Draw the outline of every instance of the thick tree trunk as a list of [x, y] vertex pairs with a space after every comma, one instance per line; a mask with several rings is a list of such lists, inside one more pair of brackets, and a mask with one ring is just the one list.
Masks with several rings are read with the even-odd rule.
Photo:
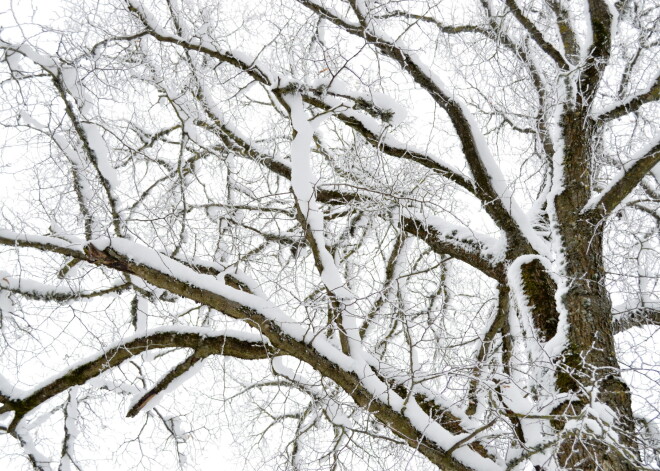
[[[603, 284], [604, 272], [601, 251], [602, 234], [600, 230], [590, 233], [585, 231], [571, 234], [571, 256], [567, 258], [567, 269], [570, 274], [571, 287], [563, 298], [563, 303], [568, 312], [568, 342], [557, 377], [557, 384], [559, 391], [575, 393], [575, 398], [562, 406], [557, 412], [565, 412], [569, 415], [592, 414], [586, 408], [596, 400], [612, 409], [617, 415], [613, 425], [618, 434], [618, 440], [621, 445], [631, 445], [633, 426], [630, 392], [620, 375], [620, 369], [616, 358], [611, 317], [611, 302]], [[631, 470], [635, 469], [625, 454], [603, 444], [605, 440], [598, 440], [598, 446], [585, 435], [573, 435], [569, 433], [563, 441], [560, 450], [560, 460], [567, 469], [594, 470]], [[607, 418], [596, 409], [593, 414], [601, 420]]]
[[[560, 463], [567, 470], [632, 471], [636, 467], [631, 463], [632, 443], [633, 424], [630, 392], [620, 375], [620, 369], [616, 356], [612, 323], [611, 302], [605, 286], [605, 272], [602, 250], [604, 215], [598, 212], [582, 213], [590, 195], [591, 176], [589, 167], [592, 130], [586, 113], [575, 112], [565, 114], [564, 129], [565, 133], [564, 190], [555, 200], [558, 227], [563, 243], [564, 275], [568, 283], [568, 290], [561, 299], [563, 306], [567, 311], [568, 323], [567, 342], [562, 359], [558, 364], [556, 379], [559, 392], [572, 394], [572, 398], [555, 409], [555, 414], [565, 414], [566, 418], [555, 421], [555, 426], [562, 431], [559, 456]], [[583, 423], [585, 418], [592, 418], [606, 425], [608, 415], [597, 407], [592, 408], [595, 401], [610, 408], [616, 415], [610, 429], [618, 434], [610, 441], [624, 446], [614, 447], [608, 446], [600, 431], [582, 428], [572, 429], [571, 417]]]

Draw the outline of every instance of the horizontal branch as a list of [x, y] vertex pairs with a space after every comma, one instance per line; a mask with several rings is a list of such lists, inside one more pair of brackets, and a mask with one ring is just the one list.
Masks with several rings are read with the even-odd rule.
[[120, 293], [130, 288], [130, 283], [122, 282], [111, 287], [95, 290], [83, 290], [77, 291], [68, 287], [52, 286], [29, 280], [23, 278], [5, 277], [0, 280], [0, 288], [28, 299], [43, 301], [58, 301], [58, 302], [99, 297], [109, 294], [115, 294]]
[[660, 308], [656, 307], [643, 307], [643, 306], [620, 313], [614, 316], [613, 323], [613, 332], [616, 334], [621, 333], [634, 327], [641, 327], [651, 325], [656, 326], [660, 326]]

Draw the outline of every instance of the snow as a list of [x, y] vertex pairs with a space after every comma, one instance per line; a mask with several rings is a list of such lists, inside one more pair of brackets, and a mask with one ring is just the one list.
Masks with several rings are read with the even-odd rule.
[[48, 471], [53, 469], [51, 465], [51, 459], [38, 450], [34, 441], [29, 432], [23, 424], [22, 420], [17, 427], [15, 433], [20, 441], [24, 451], [37, 463], [39, 471]]
[[256, 295], [231, 288], [213, 276], [199, 273], [183, 264], [160, 253], [155, 250], [124, 239], [116, 238], [102, 238], [91, 242], [96, 247], [110, 247], [118, 253], [138, 264], [146, 266], [190, 285], [217, 295], [223, 298], [253, 310], [274, 323], [287, 335], [298, 341], [310, 343], [320, 354], [338, 364], [338, 366], [349, 371], [353, 371], [353, 361], [344, 355], [321, 335], [304, 327], [292, 319], [271, 302]]
[[420, 71], [426, 75], [448, 100], [459, 107], [462, 115], [469, 127], [472, 140], [474, 141], [478, 156], [488, 175], [492, 188], [501, 200], [504, 207], [514, 220], [527, 240], [538, 253], [544, 255], [549, 255], [549, 248], [544, 240], [537, 234], [527, 216], [516, 202], [504, 176], [494, 158], [479, 125], [467, 106], [460, 98], [456, 96], [430, 68], [420, 60], [416, 54], [409, 54], [410, 59]]
[[[407, 116], [407, 108], [389, 95], [381, 92], [371, 91], [365, 93], [354, 90], [346, 83], [334, 76], [332, 79], [324, 78], [313, 81], [311, 85], [311, 90], [321, 90], [323, 99], [333, 107], [337, 107], [344, 103], [346, 107], [351, 108], [355, 106], [349, 102], [357, 103], [360, 101], [370, 103], [376, 108], [383, 111], [389, 111], [393, 116], [385, 122], [394, 128], [404, 122]], [[359, 120], [365, 119], [365, 127], [373, 131], [380, 128], [380, 124], [375, 120], [368, 116], [357, 113], [353, 114], [353, 110], [348, 110], [344, 113]]]
[[[350, 355], [356, 363], [354, 371], [360, 373], [369, 369], [364, 359], [365, 353], [359, 335], [355, 297], [348, 287], [325, 243], [323, 215], [318, 206], [315, 195], [314, 187], [318, 180], [313, 174], [311, 167], [311, 148], [314, 130], [324, 118], [316, 118], [312, 121], [307, 121], [301, 95], [297, 93], [285, 97], [291, 112], [291, 121], [296, 134], [291, 144], [291, 184], [300, 213], [305, 220], [307, 228], [314, 240], [315, 254], [318, 258], [317, 263], [321, 268], [321, 278], [324, 285], [341, 304], [343, 329], [348, 340]], [[382, 384], [377, 388], [385, 388]]]
[[78, 243], [72, 243], [68, 241], [53, 237], [37, 235], [31, 235], [20, 233], [5, 229], [0, 229], [0, 239], [6, 239], [11, 241], [22, 242], [30, 244], [46, 245], [60, 248], [80, 253], [83, 257], [83, 245]]
[[0, 373], [0, 395], [10, 399], [16, 399], [20, 396], [21, 390], [16, 391], [16, 387], [9, 382], [5, 376]]
[[[0, 39], [0, 47], [9, 51], [15, 51], [17, 53], [22, 55], [49, 72], [53, 74], [57, 74], [57, 64], [48, 56], [37, 51], [25, 42], [18, 46]], [[17, 59], [13, 59], [13, 63], [17, 64]]]
[[102, 287], [97, 290], [92, 291], [88, 290], [75, 290], [67, 286], [58, 286], [45, 284], [40, 282], [23, 277], [12, 277], [7, 274], [1, 278], [0, 287], [3, 287], [9, 291], [14, 291], [37, 297], [47, 298], [54, 295], [60, 295], [73, 297], [80, 296], [84, 296], [99, 290], [110, 289], [124, 284], [123, 280], [118, 280], [106, 288]]
[[187, 39], [179, 35], [172, 34], [158, 26], [158, 21], [144, 7], [133, 0], [127, 0], [127, 3], [138, 12], [150, 29], [158, 36], [171, 40], [175, 43], [185, 43], [192, 48], [206, 49], [217, 53], [222, 56], [233, 58], [242, 63], [242, 65], [253, 70], [257, 70], [265, 77], [269, 84], [273, 84], [276, 82], [266, 66], [255, 58], [246, 53], [233, 49], [231, 51], [219, 48], [216, 43], [211, 42], [202, 38], [195, 37]]
[[547, 339], [543, 347], [545, 355], [536, 357], [539, 358], [546, 357], [551, 358], [555, 358], [563, 352], [567, 341], [568, 329], [568, 314], [562, 303], [562, 299], [565, 293], [565, 284], [563, 280], [555, 274], [554, 268], [552, 263], [544, 257], [533, 255], [525, 255], [519, 257], [510, 264], [507, 271], [508, 283], [514, 295], [516, 303], [519, 308], [525, 330], [536, 338], [536, 329], [534, 325], [533, 316], [529, 302], [524, 292], [524, 286], [522, 278], [522, 266], [537, 260], [542, 263], [546, 271], [553, 279], [558, 286], [556, 294], [556, 300], [559, 313], [557, 332], [551, 339]]
[[[427, 438], [433, 441], [441, 448], [447, 450], [467, 436], [467, 434], [459, 435], [453, 435], [445, 429], [438, 423], [430, 419], [428, 415], [424, 413], [415, 400], [411, 398], [406, 405], [404, 414], [419, 431], [422, 431]], [[454, 450], [452, 454], [453, 458], [465, 465], [475, 469], [486, 471], [502, 471], [504, 468], [500, 465], [482, 456], [466, 446], [462, 446]]]
[[[198, 373], [201, 369], [203, 365], [203, 360], [200, 360], [195, 363], [186, 371], [172, 380], [165, 388], [152, 397], [145, 403], [140, 410], [142, 412], [146, 412], [158, 406], [163, 398], [175, 390]], [[137, 403], [144, 398], [144, 392], [135, 396], [129, 406], [129, 410]]]
[[[179, 262], [152, 249], [124, 239], [114, 238], [102, 238], [91, 242], [97, 249], [102, 250], [110, 247], [116, 252], [139, 264], [144, 265], [186, 283], [209, 291], [254, 310], [278, 325], [284, 333], [298, 340], [310, 343], [318, 353], [334, 362], [339, 368], [357, 373], [363, 386], [378, 399], [406, 415], [424, 433], [431, 439], [441, 444], [447, 450], [457, 439], [437, 424], [429, 424], [430, 419], [417, 407], [408, 404], [404, 411], [404, 402], [373, 374], [367, 363], [369, 356], [362, 350], [354, 320], [346, 325], [351, 345], [351, 359], [343, 354], [322, 335], [304, 328], [287, 316], [278, 308], [268, 301], [256, 295], [239, 291], [225, 285], [215, 277], [198, 273]], [[345, 287], [331, 256], [327, 252], [322, 261], [328, 265], [322, 276], [329, 289], [333, 289], [339, 299], [344, 301], [348, 315], [354, 306], [345, 302], [351, 299], [351, 293]], [[296, 184], [301, 193], [310, 196], [307, 206], [308, 216], [312, 211], [312, 224], [322, 224], [322, 215], [313, 213], [315, 203], [312, 183], [309, 179], [311, 172], [303, 170], [302, 177], [298, 174]], [[0, 236], [57, 245], [68, 248], [73, 245], [59, 239], [50, 237], [21, 235], [10, 231], [2, 230]], [[467, 447], [462, 447], [454, 452], [456, 457], [464, 463], [473, 460], [484, 461], [481, 469], [499, 469], [491, 462], [485, 460]], [[305, 128], [307, 121], [303, 114], [298, 114], [295, 124], [302, 128], [302, 137], [306, 138], [308, 145], [313, 131]], [[299, 163], [310, 150], [302, 146], [302, 141], [292, 148], [297, 152], [292, 161]], [[240, 333], [239, 335], [250, 338], [254, 341], [263, 341], [263, 337], [252, 334]], [[189, 327], [177, 327], [164, 330], [203, 332]], [[33, 388], [34, 390], [57, 379], [58, 375]], [[204, 330], [206, 335], [222, 335], [222, 332]], [[322, 225], [319, 233], [314, 234], [322, 244]], [[70, 366], [68, 370], [85, 363], [88, 359]], [[82, 247], [77, 243], [74, 248], [81, 251]], [[302, 100], [296, 104], [302, 109]], [[129, 337], [120, 343], [131, 341]], [[117, 348], [117, 344], [106, 349]], [[28, 390], [23, 397], [32, 393]], [[309, 167], [309, 161], [303, 163]], [[347, 314], [347, 321], [352, 321]]]
[[109, 183], [111, 187], [116, 189], [120, 183], [116, 172], [109, 159], [109, 151], [106, 143], [98, 130], [96, 125], [84, 123], [82, 125], [86, 135], [90, 147], [93, 151], [96, 158], [96, 162], [100, 175]]
[[640, 299], [633, 299], [635, 298], [629, 300], [624, 303], [613, 306], [612, 311], [614, 315], [614, 319], [617, 320], [622, 319], [634, 312], [641, 309], [645, 309], [660, 310], [660, 301], [656, 301], [650, 300], [643, 301]]
[[68, 437], [67, 441], [64, 445], [66, 448], [66, 453], [62, 458], [60, 468], [61, 470], [66, 471], [73, 470], [72, 464], [74, 456], [75, 440], [79, 433], [78, 424], [79, 417], [78, 402], [79, 386], [74, 386], [69, 391], [69, 396], [65, 407], [66, 411], [65, 427]]
[[[4, 46], [15, 50], [46, 70], [54, 76], [60, 76], [67, 92], [74, 98], [83, 119], [86, 120], [91, 118], [90, 113], [92, 106], [92, 98], [85, 93], [75, 68], [60, 65], [46, 55], [39, 53], [26, 44], [16, 47], [0, 40], [0, 46]], [[108, 147], [96, 126], [87, 122], [82, 122], [83, 131], [95, 158], [97, 167], [101, 176], [114, 188], [120, 184], [115, 171], [110, 162]], [[75, 152], [69, 151], [70, 146], [67, 139], [55, 132], [55, 139], [58, 145], [67, 155], [75, 166], [82, 167], [81, 159], [74, 156]], [[45, 128], [24, 111], [21, 111], [20, 116], [28, 124], [38, 129]]]
[[404, 208], [400, 212], [406, 216], [417, 220], [434, 228], [440, 235], [445, 237], [453, 244], [462, 245], [465, 250], [473, 253], [477, 247], [480, 256], [494, 262], [498, 262], [504, 260], [506, 249], [506, 241], [504, 237], [500, 238], [495, 238], [463, 226], [456, 225], [449, 222], [440, 217], [426, 214]]
[[[583, 213], [597, 207], [600, 203], [602, 199], [608, 192], [610, 190], [624, 178], [630, 168], [632, 167], [642, 159], [647, 156], [652, 149], [660, 143], [660, 133], [657, 134], [631, 157], [627, 162], [622, 165], [622, 169], [612, 178], [607, 186], [599, 193], [591, 197], [585, 206], [582, 211]], [[660, 171], [660, 163], [655, 165], [653, 171]]]
[[217, 330], [209, 328], [192, 326], [182, 326], [164, 326], [150, 329], [141, 334], [135, 334], [122, 339], [104, 347], [101, 352], [85, 357], [77, 361], [67, 365], [66, 369], [48, 378], [33, 386], [28, 390], [23, 390], [7, 384], [2, 385], [2, 380], [0, 380], [0, 391], [5, 389], [13, 391], [10, 396], [16, 400], [21, 400], [26, 398], [45, 387], [51, 384], [75, 369], [104, 357], [113, 351], [135, 340], [157, 334], [196, 334], [204, 337], [223, 338], [229, 337], [235, 339], [252, 343], [262, 343], [269, 344], [269, 340], [259, 334], [229, 329]]
[[591, 22], [588, 20], [591, 18], [589, 0], [581, 0], [582, 12], [587, 21], [582, 21], [581, 23], [584, 28], [584, 38], [582, 42], [580, 50], [581, 62], [584, 63], [588, 58], [591, 52], [593, 44], [593, 32]]

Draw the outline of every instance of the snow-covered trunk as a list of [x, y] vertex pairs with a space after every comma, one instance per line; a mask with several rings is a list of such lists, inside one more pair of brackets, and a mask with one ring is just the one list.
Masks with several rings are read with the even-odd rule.
[[[604, 219], [602, 214], [581, 212], [591, 195], [590, 154], [594, 126], [581, 110], [572, 110], [565, 113], [563, 123], [565, 149], [563, 167], [564, 189], [554, 198], [558, 230], [563, 254], [557, 254], [562, 258], [564, 267], [563, 273], [567, 286], [560, 299], [561, 307], [567, 314], [568, 325], [562, 359], [557, 362], [556, 385], [558, 392], [569, 395], [553, 412], [560, 417], [552, 424], [560, 431], [559, 460], [564, 469], [623, 471], [636, 469], [630, 462], [631, 442], [633, 427], [630, 392], [620, 375], [620, 368], [616, 357], [612, 324], [611, 302], [605, 286], [605, 270], [603, 258], [603, 241]], [[547, 315], [556, 315], [549, 310]]]

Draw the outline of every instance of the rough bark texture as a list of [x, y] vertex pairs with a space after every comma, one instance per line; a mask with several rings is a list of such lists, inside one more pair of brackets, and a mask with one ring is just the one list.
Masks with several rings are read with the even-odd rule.
[[[657, 34], [639, 26], [653, 16], [636, 2], [537, 0], [481, 0], [466, 9], [464, 2], [377, 2], [308, 0], [282, 1], [289, 18], [264, 15], [267, 33], [254, 35], [256, 54], [207, 24], [207, 11], [194, 2], [178, 12], [176, 2], [124, 1], [115, 10], [125, 24], [111, 34], [103, 24], [63, 36], [60, 50], [49, 54], [27, 37], [15, 44], [0, 38], [3, 115], [11, 111], [8, 135], [24, 137], [35, 194], [26, 196], [37, 215], [24, 219], [1, 207], [0, 239], [18, 273], [0, 277], [0, 347], [5, 348], [5, 319], [38, 330], [27, 314], [16, 322], [14, 297], [67, 310], [71, 302], [91, 303], [129, 292], [133, 338], [118, 328], [112, 344], [21, 396], [0, 380], [0, 413], [14, 414], [6, 430], [28, 449], [20, 428], [46, 403], [152, 349], [184, 349], [189, 355], [139, 391], [125, 415], [134, 417], [207, 357], [219, 355], [271, 363], [267, 379], [239, 385], [244, 392], [286, 383], [309, 402], [302, 412], [270, 413], [280, 400], [264, 404], [259, 413], [276, 424], [298, 419], [292, 455], [305, 448], [296, 441], [311, 429], [323, 439], [332, 428], [334, 448], [314, 465], [346, 448], [364, 454], [364, 443], [390, 443], [419, 454], [442, 471], [533, 469], [537, 471], [632, 471], [639, 468], [645, 442], [636, 439], [630, 387], [622, 380], [614, 335], [635, 326], [660, 324], [655, 294], [640, 286], [656, 275], [639, 270], [635, 289], [624, 272], [621, 283], [639, 299], [625, 299], [632, 313], [612, 321], [609, 225], [614, 211], [641, 211], [658, 228], [660, 140], [655, 123], [660, 80], [647, 72], [656, 62]], [[208, 330], [147, 331], [141, 306], [158, 300], [176, 305], [157, 321]], [[111, 105], [114, 91], [124, 100], [139, 95], [145, 102], [120, 119]], [[223, 24], [239, 37], [259, 14]], [[300, 367], [289, 377], [277, 368], [284, 355]], [[240, 333], [211, 335], [227, 325], [240, 325]], [[61, 456], [72, 454], [67, 428]], [[32, 157], [32, 150], [50, 149], [49, 157]], [[646, 253], [620, 263], [640, 264]], [[419, 96], [432, 111], [417, 109]], [[101, 279], [112, 287], [88, 287]], [[644, 196], [630, 204], [634, 191]], [[39, 458], [27, 451], [35, 468]]]
[[[618, 413], [616, 426], [620, 431], [621, 443], [630, 444], [633, 431], [631, 402], [629, 389], [622, 380], [614, 346], [611, 303], [604, 285], [605, 273], [603, 258], [603, 213], [583, 214], [582, 210], [591, 196], [591, 172], [586, 162], [591, 162], [593, 124], [580, 108], [566, 111], [563, 125], [565, 140], [564, 190], [555, 200], [559, 230], [565, 251], [563, 255], [569, 288], [562, 301], [568, 312], [568, 343], [562, 360], [558, 366], [557, 385], [559, 391], [575, 393], [574, 399], [560, 406], [554, 413], [580, 414], [593, 399], [591, 392], [596, 390], [598, 399]], [[560, 445], [560, 462], [568, 469], [593, 470], [634, 470], [629, 456], [624, 456], [601, 442], [580, 436], [574, 439], [569, 432]], [[559, 419], [554, 422], [560, 427], [564, 425], [564, 421]]]

